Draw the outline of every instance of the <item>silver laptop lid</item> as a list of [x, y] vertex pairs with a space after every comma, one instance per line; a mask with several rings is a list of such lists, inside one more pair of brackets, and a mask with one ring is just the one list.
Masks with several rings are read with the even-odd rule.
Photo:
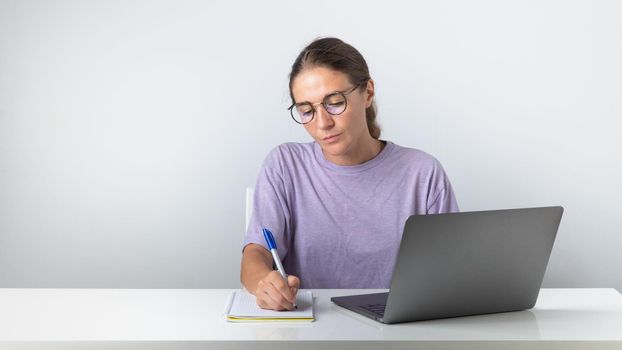
[[383, 321], [389, 323], [519, 310], [533, 307], [537, 298], [563, 211], [562, 207], [533, 208], [412, 216], [406, 222], [395, 266]]

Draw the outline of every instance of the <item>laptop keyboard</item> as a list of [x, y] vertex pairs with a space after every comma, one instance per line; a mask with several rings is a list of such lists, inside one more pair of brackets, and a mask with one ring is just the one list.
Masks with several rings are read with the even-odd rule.
[[386, 304], [368, 304], [366, 305], [360, 305], [360, 307], [364, 309], [382, 317], [384, 314]]

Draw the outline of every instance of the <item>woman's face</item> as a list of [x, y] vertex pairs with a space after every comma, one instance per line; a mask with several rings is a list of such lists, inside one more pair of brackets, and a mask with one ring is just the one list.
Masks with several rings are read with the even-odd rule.
[[365, 90], [357, 89], [346, 96], [347, 106], [344, 112], [338, 115], [330, 115], [321, 104], [325, 96], [337, 91], [345, 92], [350, 90], [354, 87], [345, 74], [325, 67], [314, 67], [301, 71], [292, 83], [292, 93], [296, 103], [309, 102], [315, 106], [315, 114], [313, 119], [304, 126], [313, 139], [320, 145], [326, 157], [336, 159], [345, 159], [356, 156], [360, 149], [373, 140], [367, 127], [365, 110], [372, 104], [373, 94], [373, 81], [369, 81]]

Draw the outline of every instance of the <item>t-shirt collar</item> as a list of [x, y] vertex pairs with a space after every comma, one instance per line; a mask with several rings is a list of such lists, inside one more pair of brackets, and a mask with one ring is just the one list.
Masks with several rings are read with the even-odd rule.
[[335, 172], [345, 174], [351, 174], [363, 172], [380, 164], [393, 150], [395, 146], [393, 142], [382, 140], [385, 144], [384, 148], [373, 158], [363, 163], [355, 165], [347, 165], [347, 166], [335, 164], [326, 159], [322, 151], [321, 147], [317, 142], [313, 142], [314, 154], [316, 159], [323, 167]]

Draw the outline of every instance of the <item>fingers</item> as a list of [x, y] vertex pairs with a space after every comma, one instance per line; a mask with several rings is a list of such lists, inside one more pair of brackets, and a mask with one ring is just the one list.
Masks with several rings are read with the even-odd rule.
[[283, 294], [272, 285], [268, 285], [266, 288], [266, 295], [270, 300], [269, 304], [277, 307], [273, 308], [276, 310], [293, 310], [294, 308], [293, 303], [288, 300]]
[[289, 287], [295, 289], [296, 293], [299, 288], [300, 286], [300, 281], [298, 277], [292, 275], [288, 275], [288, 283]]
[[292, 310], [296, 299], [296, 294], [300, 284], [300, 280], [295, 276], [288, 276], [288, 283], [286, 283], [277, 271], [272, 271], [262, 279], [259, 282], [255, 293], [258, 306], [262, 308], [282, 311], [283, 310]]
[[[278, 271], [274, 271], [266, 276], [266, 280], [272, 284], [285, 299], [292, 303], [296, 302], [296, 295], [290, 287], [285, 281], [282, 277]], [[299, 286], [299, 281], [298, 284]]]
[[261, 308], [274, 310], [281, 311], [286, 310], [290, 310], [294, 307], [272, 284], [260, 281], [256, 293], [256, 297], [257, 303]]

